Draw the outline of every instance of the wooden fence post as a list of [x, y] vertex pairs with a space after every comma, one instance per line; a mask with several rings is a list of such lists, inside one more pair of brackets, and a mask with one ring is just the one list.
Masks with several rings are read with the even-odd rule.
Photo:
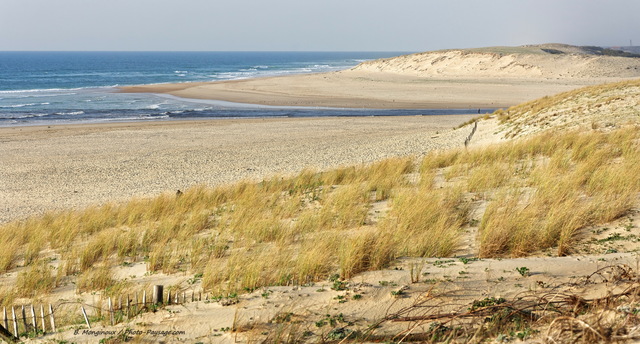
[[41, 306], [40, 312], [41, 318], [42, 332], [45, 333], [46, 333], [46, 324], [45, 320], [44, 307], [42, 303]]
[[131, 317], [131, 310], [130, 305], [131, 307], [130, 300], [131, 302], [129, 293], [128, 295], [127, 293], [127, 299], [126, 303], [127, 311], [127, 319], [130, 319]]
[[4, 340], [10, 343], [14, 343], [17, 342], [17, 338], [13, 336], [9, 330], [8, 323], [8, 318], [7, 314], [6, 307], [3, 307], [3, 326], [0, 326], [0, 339]]
[[152, 301], [154, 305], [164, 304], [163, 303], [163, 285], [156, 285], [154, 286], [153, 295], [153, 299]]
[[171, 296], [171, 290], [168, 290], [167, 304], [170, 305], [171, 305], [172, 301]]
[[21, 307], [22, 320], [24, 327], [24, 331], [27, 332], [28, 332], [28, 327], [26, 313], [25, 307], [23, 304]]
[[16, 338], [19, 338], [18, 323], [15, 311], [15, 307], [13, 305], [12, 307], [12, 316], [13, 324], [14, 334]]
[[108, 299], [108, 305], [110, 317], [110, 322], [112, 327], [114, 324], [114, 316], [112, 304], [112, 300], [110, 296]]
[[51, 304], [49, 304], [49, 313], [51, 328], [52, 332], [56, 333], [56, 328], [54, 315], [53, 308]]
[[35, 310], [33, 304], [31, 304], [30, 307], [31, 314], [32, 320], [33, 329], [35, 334], [37, 334], [37, 320]]
[[146, 290], [143, 290], [142, 302], [143, 308], [144, 309], [146, 309]]
[[89, 329], [91, 329], [90, 323], [86, 312], [84, 306], [81, 306], [81, 311], [84, 317], [86, 323]]
[[8, 329], [8, 318], [7, 314], [6, 307], [3, 307], [3, 324], [5, 329]]

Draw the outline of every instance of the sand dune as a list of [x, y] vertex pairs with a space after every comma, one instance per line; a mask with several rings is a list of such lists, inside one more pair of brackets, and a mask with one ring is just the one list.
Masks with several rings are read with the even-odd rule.
[[203, 83], [190, 83], [134, 86], [121, 88], [125, 92], [164, 93], [186, 98], [211, 99], [243, 103], [280, 106], [318, 106], [356, 108], [490, 108], [508, 107], [513, 105], [585, 86], [640, 77], [640, 59], [633, 58], [595, 55], [570, 46], [545, 45], [513, 48], [506, 47], [428, 52], [366, 62], [348, 70], [338, 72]]
[[355, 71], [380, 72], [427, 78], [441, 77], [456, 78], [506, 78], [510, 79], [527, 78], [537, 78], [549, 80], [558, 79], [588, 79], [611, 78], [627, 78], [640, 77], [640, 58], [635, 58], [597, 55], [573, 46], [559, 45], [542, 45], [516, 48], [499, 47], [478, 49], [438, 51], [407, 55], [386, 59], [364, 62], [351, 70]]
[[640, 119], [640, 80], [633, 80], [629, 81], [593, 86], [564, 93], [515, 106], [499, 114], [506, 123], [503, 127], [505, 135], [513, 137], [524, 136], [546, 130], [562, 130], [582, 128], [601, 129], [613, 129], [629, 123], [638, 123]]

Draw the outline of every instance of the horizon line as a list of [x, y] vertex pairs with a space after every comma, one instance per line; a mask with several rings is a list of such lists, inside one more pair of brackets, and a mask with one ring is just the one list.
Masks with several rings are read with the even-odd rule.
[[415, 52], [419, 50], [0, 50], [0, 52], [195, 52], [255, 52], [298, 52], [302, 53], [307, 52], [343, 52], [348, 53], [371, 52], [387, 53], [406, 52]]

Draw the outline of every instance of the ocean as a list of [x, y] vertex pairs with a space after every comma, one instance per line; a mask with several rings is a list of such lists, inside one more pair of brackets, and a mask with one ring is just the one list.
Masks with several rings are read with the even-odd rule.
[[468, 113], [468, 110], [390, 110], [272, 107], [201, 100], [195, 100], [148, 94], [125, 94], [116, 92], [118, 86], [163, 83], [212, 81], [295, 74], [325, 72], [347, 69], [367, 60], [400, 55], [404, 52], [0, 52], [0, 126], [42, 125], [96, 122], [218, 118], [353, 116], [365, 116]]

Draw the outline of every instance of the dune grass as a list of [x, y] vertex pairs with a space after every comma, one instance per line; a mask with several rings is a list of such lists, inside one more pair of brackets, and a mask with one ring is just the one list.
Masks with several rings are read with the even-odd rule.
[[[325, 279], [337, 272], [343, 278], [349, 278], [360, 272], [381, 269], [398, 257], [441, 257], [453, 255], [459, 247], [463, 230], [479, 222], [478, 255], [484, 257], [523, 256], [542, 249], [556, 248], [559, 255], [570, 253], [578, 231], [590, 225], [610, 221], [624, 214], [637, 202], [640, 180], [635, 168], [640, 165], [640, 128], [633, 126], [603, 132], [596, 131], [548, 132], [524, 139], [476, 149], [457, 149], [431, 153], [422, 158], [392, 158], [370, 165], [350, 166], [323, 172], [306, 170], [293, 177], [275, 177], [259, 182], [243, 182], [214, 188], [195, 186], [180, 195], [165, 194], [152, 198], [53, 213], [3, 225], [0, 231], [8, 239], [0, 253], [0, 272], [4, 273], [22, 267], [18, 281], [25, 295], [50, 292], [60, 281], [70, 280], [77, 284], [78, 291], [103, 290], [116, 282], [109, 267], [128, 262], [145, 261], [149, 271], [203, 273], [203, 287], [218, 294], [241, 292], [269, 285], [305, 284]], [[56, 272], [47, 266], [44, 250], [57, 252], [61, 258]], [[472, 219], [470, 215], [479, 202], [484, 202], [486, 209], [480, 218]], [[382, 214], [372, 214], [373, 204], [387, 206]], [[37, 281], [37, 274], [43, 275], [42, 283]]]
[[498, 110], [495, 114], [505, 128], [505, 137], [516, 137], [526, 134], [539, 132], [549, 128], [566, 128], [589, 127], [593, 129], [619, 127], [629, 122], [637, 124], [639, 120], [637, 115], [640, 110], [640, 79], [589, 86], [545, 97], [514, 106], [504, 110]]

